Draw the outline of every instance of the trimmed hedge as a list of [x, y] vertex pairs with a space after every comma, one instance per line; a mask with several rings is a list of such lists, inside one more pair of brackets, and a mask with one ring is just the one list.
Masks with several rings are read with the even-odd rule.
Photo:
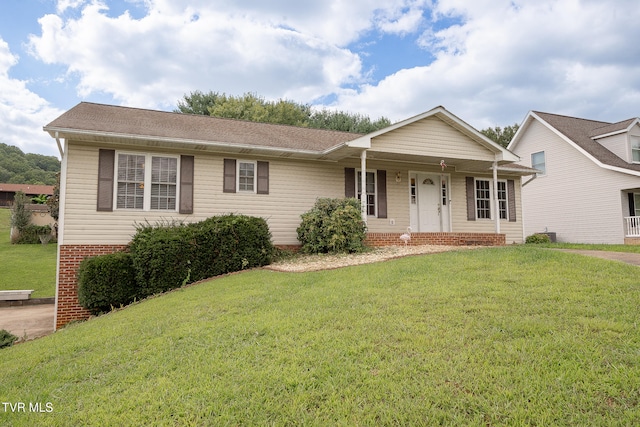
[[302, 244], [302, 251], [308, 253], [322, 253], [359, 252], [365, 249], [364, 241], [366, 237], [366, 225], [362, 220], [360, 202], [354, 198], [333, 199], [329, 198], [319, 198], [311, 210], [301, 215], [302, 221], [297, 230], [298, 239]]
[[121, 306], [146, 297], [180, 287], [186, 284], [222, 274], [269, 264], [274, 252], [269, 229], [265, 219], [238, 215], [225, 215], [210, 218], [201, 222], [188, 224], [178, 223], [139, 226], [127, 252], [122, 252], [85, 259], [80, 265], [78, 272], [78, 298], [81, 305], [94, 313], [109, 311], [113, 307]]
[[226, 273], [269, 264], [273, 253], [270, 231], [265, 220], [261, 218], [230, 214], [232, 215], [216, 216], [197, 223], [159, 226], [147, 225], [139, 228], [130, 245], [136, 275], [143, 297], [173, 289], [189, 283]]
[[129, 304], [139, 297], [139, 291], [136, 280], [131, 254], [124, 252], [118, 252], [111, 254], [103, 255], [84, 259], [80, 264], [78, 271], [78, 300], [81, 306], [85, 307], [94, 314], [110, 311], [114, 307]]

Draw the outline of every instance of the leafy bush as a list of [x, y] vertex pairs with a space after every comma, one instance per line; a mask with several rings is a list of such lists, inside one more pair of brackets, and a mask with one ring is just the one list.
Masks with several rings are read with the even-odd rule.
[[117, 307], [131, 303], [140, 295], [136, 280], [131, 254], [124, 252], [98, 256], [84, 259], [81, 263], [78, 270], [78, 298], [80, 305], [86, 308], [95, 314], [108, 311], [113, 307]]
[[12, 346], [15, 341], [18, 340], [18, 337], [3, 329], [1, 329], [0, 332], [0, 348], [2, 348]]
[[341, 199], [319, 198], [311, 210], [301, 215], [302, 221], [297, 230], [298, 239], [302, 244], [302, 251], [309, 253], [335, 253], [346, 252], [350, 253], [362, 251], [365, 247], [364, 242], [366, 235], [366, 225], [362, 220], [360, 202], [353, 198]]
[[213, 217], [197, 223], [188, 224], [148, 225], [140, 226], [130, 245], [136, 276], [143, 296], [159, 293], [196, 281], [226, 273], [269, 264], [273, 253], [273, 247], [267, 223], [264, 219], [239, 215], [225, 215]]
[[539, 233], [528, 236], [525, 241], [525, 243], [529, 244], [533, 244], [550, 243], [551, 241], [548, 235], [540, 233]]
[[43, 235], [46, 236], [50, 236], [52, 230], [49, 225], [41, 226], [30, 224], [23, 228], [20, 232], [19, 236], [15, 239], [14, 244], [33, 244], [42, 243], [39, 236]]

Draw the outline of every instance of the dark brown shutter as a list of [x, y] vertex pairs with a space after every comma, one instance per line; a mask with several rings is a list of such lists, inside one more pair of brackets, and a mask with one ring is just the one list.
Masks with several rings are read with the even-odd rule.
[[228, 193], [236, 193], [236, 159], [224, 159], [224, 173], [223, 192]]
[[636, 216], [635, 213], [635, 206], [634, 193], [628, 193], [629, 212], [629, 216]]
[[517, 218], [516, 217], [516, 204], [515, 189], [515, 185], [514, 180], [507, 180], [507, 186], [508, 208], [508, 212], [509, 222], [516, 222]]
[[467, 209], [467, 221], [476, 221], [475, 191], [475, 182], [473, 177], [466, 177], [466, 187]]
[[269, 194], [269, 162], [259, 161], [257, 163], [257, 194]]
[[387, 218], [387, 187], [386, 170], [377, 170], [377, 179], [378, 213], [378, 218]]
[[99, 152], [98, 178], [97, 195], [97, 211], [102, 211], [109, 212], [113, 211], [114, 178], [115, 156], [115, 150], [110, 150], [100, 149]]
[[181, 155], [180, 160], [180, 190], [179, 213], [184, 214], [192, 214], [194, 205], [193, 201], [194, 165], [194, 156]]
[[356, 196], [355, 187], [356, 183], [355, 168], [345, 168], [345, 198], [355, 198]]

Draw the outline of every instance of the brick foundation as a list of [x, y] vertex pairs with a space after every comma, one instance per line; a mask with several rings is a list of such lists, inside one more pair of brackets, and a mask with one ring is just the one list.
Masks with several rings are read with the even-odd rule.
[[636, 237], [625, 237], [624, 240], [624, 244], [627, 245], [640, 245], [640, 238]]
[[81, 261], [87, 257], [114, 253], [125, 249], [127, 245], [61, 245], [59, 248], [60, 253], [58, 273], [58, 286], [56, 308], [56, 329], [57, 329], [74, 320], [85, 320], [90, 316], [90, 312], [79, 305], [77, 295], [77, 270]]
[[[411, 238], [407, 244], [412, 246], [421, 245], [438, 245], [461, 246], [471, 245], [486, 246], [502, 246], [506, 244], [506, 234], [484, 233], [463, 233], [435, 232], [433, 233], [411, 233]], [[391, 246], [401, 246], [405, 244], [400, 238], [401, 233], [368, 233], [365, 242], [368, 246], [376, 247]]]

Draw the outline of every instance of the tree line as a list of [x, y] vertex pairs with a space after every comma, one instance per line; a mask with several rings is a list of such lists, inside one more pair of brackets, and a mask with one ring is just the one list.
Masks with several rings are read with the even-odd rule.
[[176, 112], [182, 113], [207, 115], [224, 118], [238, 119], [266, 123], [282, 124], [296, 126], [367, 134], [391, 125], [390, 119], [382, 117], [372, 121], [369, 116], [345, 111], [321, 110], [314, 110], [310, 105], [282, 99], [275, 101], [271, 101], [252, 93], [246, 93], [240, 96], [231, 96], [223, 93], [213, 92], [204, 93], [200, 91], [193, 91], [178, 101]]
[[[337, 111], [325, 109], [315, 110], [308, 104], [303, 104], [288, 100], [269, 101], [258, 95], [251, 93], [246, 93], [240, 96], [233, 96], [222, 93], [210, 91], [207, 93], [197, 90], [185, 95], [178, 101], [177, 108], [173, 111], [180, 113], [205, 115], [223, 118], [238, 119], [266, 123], [270, 123], [367, 134], [391, 125], [391, 121], [384, 116], [372, 121], [369, 116], [345, 111]], [[498, 126], [481, 130], [480, 132], [505, 148], [518, 130], [519, 124], [502, 128]]]
[[57, 180], [56, 176], [60, 171], [60, 162], [56, 157], [30, 153], [25, 154], [20, 148], [2, 143], [0, 143], [0, 183], [46, 185], [55, 185]]

